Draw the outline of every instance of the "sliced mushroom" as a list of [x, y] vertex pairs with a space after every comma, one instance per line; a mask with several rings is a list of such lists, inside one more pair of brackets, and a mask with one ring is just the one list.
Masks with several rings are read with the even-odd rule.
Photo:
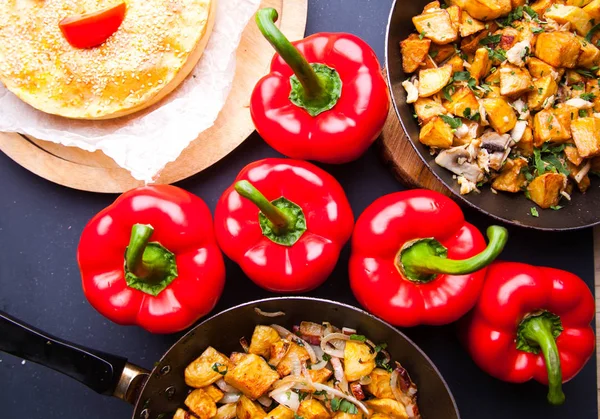
[[470, 150], [468, 150], [469, 145], [454, 147], [440, 152], [434, 161], [439, 165], [462, 177], [474, 183], [481, 181], [484, 176], [483, 172], [476, 163], [473, 162], [473, 157]]
[[512, 140], [509, 134], [505, 134], [501, 135], [494, 131], [488, 131], [482, 135], [481, 140], [481, 148], [486, 149], [489, 153], [498, 152], [503, 152], [510, 147]]

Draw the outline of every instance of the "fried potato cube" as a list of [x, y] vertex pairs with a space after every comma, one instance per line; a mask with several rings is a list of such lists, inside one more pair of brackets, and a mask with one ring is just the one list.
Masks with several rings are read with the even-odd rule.
[[583, 169], [577, 165], [575, 165], [568, 161], [567, 164], [570, 173], [569, 176], [577, 186], [580, 192], [585, 193], [590, 186], [591, 182], [588, 174], [584, 175], [578, 182], [577, 177], [580, 172]]
[[318, 383], [325, 383], [332, 376], [333, 372], [327, 368], [323, 368], [319, 370], [308, 370], [308, 373], [311, 378], [312, 381]]
[[510, 50], [519, 40], [519, 31], [514, 28], [510, 27], [506, 27], [497, 32], [497, 33], [501, 34], [500, 43], [499, 41], [498, 47], [505, 51]]
[[562, 190], [563, 192], [567, 184], [567, 178], [564, 174], [552, 173], [547, 173], [535, 178], [529, 185], [527, 189], [529, 193], [530, 199], [542, 208], [546, 209], [557, 205], [560, 199]]
[[534, 81], [533, 85], [534, 89], [529, 93], [527, 102], [530, 109], [536, 111], [541, 110], [548, 102], [552, 97], [557, 95], [558, 89], [558, 85], [552, 75], [546, 75]]
[[293, 342], [292, 342], [289, 349], [287, 353], [281, 361], [277, 366], [277, 371], [281, 377], [291, 374], [294, 362], [294, 358], [295, 359], [299, 360], [301, 364], [309, 360], [310, 358], [306, 349]]
[[452, 146], [454, 134], [451, 127], [439, 117], [435, 116], [432, 120], [422, 127], [419, 136], [419, 140], [422, 144], [433, 147], [444, 149], [449, 148]]
[[551, 33], [546, 32], [539, 34], [534, 51], [534, 56], [555, 67], [575, 68], [581, 51], [581, 46], [576, 36], [569, 32], [553, 32]]
[[485, 97], [486, 98], [497, 98], [501, 97], [500, 88], [501, 87], [497, 86], [491, 85], [493, 86], [489, 86], [489, 90], [486, 92]]
[[372, 419], [393, 419], [388, 415], [380, 413], [375, 413], [369, 418]]
[[[572, 145], [567, 145], [564, 150], [565, 155], [568, 161], [572, 163], [572, 164], [576, 166], [580, 166], [582, 164], [583, 160], [583, 159], [580, 155], [576, 146]], [[573, 131], [573, 126], [572, 129]]]
[[270, 353], [269, 364], [274, 367], [277, 367], [279, 364], [287, 354], [291, 346], [291, 342], [285, 339], [279, 340], [281, 341], [276, 342], [272, 345], [270, 349]]
[[230, 356], [231, 367], [235, 366], [236, 365], [247, 355], [246, 353], [238, 352], [232, 352]]
[[485, 98], [480, 101], [486, 112], [488, 121], [494, 130], [501, 134], [507, 133], [513, 129], [518, 121], [514, 110], [504, 98], [500, 97], [498, 98]]
[[184, 410], [185, 409], [178, 408], [173, 417], [173, 419], [198, 419], [197, 417]]
[[344, 372], [346, 379], [350, 382], [359, 380], [360, 378], [371, 374], [375, 367], [375, 354], [371, 352], [369, 346], [364, 343], [351, 340], [347, 340], [344, 352]]
[[196, 388], [202, 388], [210, 385], [222, 378], [223, 376], [219, 371], [223, 372], [230, 367], [231, 363], [227, 357], [213, 348], [209, 346], [199, 357], [186, 367], [184, 375], [185, 375], [185, 381], [188, 386]]
[[431, 43], [431, 39], [421, 39], [417, 34], [412, 34], [400, 43], [402, 58], [403, 69], [405, 73], [413, 73], [419, 68], [429, 53]]
[[458, 39], [458, 29], [453, 24], [449, 13], [443, 9], [432, 10], [420, 15], [414, 16], [412, 20], [418, 32], [423, 36], [430, 39], [435, 43], [442, 45], [452, 43]]
[[279, 379], [279, 374], [275, 371], [260, 357], [254, 354], [248, 354], [234, 367], [228, 371], [224, 378], [227, 383], [241, 391], [245, 395], [253, 401], [263, 395], [270, 387], [273, 383]]
[[571, 127], [572, 121], [579, 118], [578, 109], [573, 106], [562, 103], [555, 106], [552, 111], [557, 117], [562, 126], [566, 131], [570, 138], [571, 136]]
[[451, 101], [445, 101], [443, 105], [448, 112], [459, 117], [463, 118], [467, 109], [473, 114], [477, 112], [479, 108], [479, 103], [476, 96], [474, 94], [468, 87], [462, 87], [455, 92], [451, 97]]
[[518, 7], [523, 6], [527, 3], [527, 0], [511, 0], [511, 6], [513, 9]]
[[366, 387], [366, 391], [374, 396], [379, 399], [383, 399], [388, 398], [393, 399], [394, 397], [390, 384], [391, 374], [387, 371], [383, 369], [379, 368], [375, 368], [370, 375], [371, 381]]
[[488, 50], [484, 48], [480, 48], [475, 52], [475, 56], [470, 68], [469, 71], [472, 77], [477, 80], [477, 83], [490, 72], [492, 64], [489, 55]]
[[581, 47], [581, 52], [578, 59], [577, 63], [577, 67], [590, 68], [596, 67], [600, 61], [600, 50], [592, 43], [581, 37], [576, 37], [580, 43]]
[[517, 97], [534, 89], [533, 82], [528, 70], [510, 65], [502, 67], [498, 72], [500, 73], [500, 82], [501, 96]]
[[340, 411], [338, 411], [333, 417], [333, 419], [360, 419], [363, 417], [361, 413], [351, 414], [346, 412]]
[[590, 93], [594, 95], [594, 99], [592, 101], [594, 105], [593, 110], [595, 112], [600, 112], [600, 81], [597, 79], [591, 79], [586, 81], [586, 93]]
[[248, 352], [254, 354], [261, 356], [265, 358], [269, 358], [271, 349], [271, 346], [275, 343], [280, 341], [281, 339], [277, 331], [271, 327], [262, 325], [257, 325], [254, 330]]
[[440, 103], [430, 98], [419, 98], [414, 104], [416, 114], [421, 124], [425, 124], [435, 117], [447, 113], [446, 108]]
[[572, 29], [576, 30], [579, 35], [586, 36], [592, 28], [592, 18], [585, 10], [579, 7], [559, 4], [555, 4], [546, 10], [544, 16], [562, 24], [570, 23]]
[[547, 9], [551, 6], [557, 1], [555, 0], [537, 0], [537, 1], [533, 3], [530, 5], [531, 9], [535, 11], [539, 16], [543, 16]]
[[449, 13], [452, 24], [454, 28], [458, 31], [460, 27], [462, 16], [462, 12], [461, 8], [456, 5], [452, 5], [448, 7], [447, 6], [446, 11]]
[[265, 418], [266, 419], [294, 419], [294, 411], [281, 404], [269, 412]]
[[451, 66], [452, 68], [453, 73], [460, 72], [464, 71], [464, 62], [462, 58], [458, 55], [456, 55], [449, 59], [446, 63], [446, 64]]
[[522, 156], [529, 157], [533, 155], [533, 130], [529, 125], [525, 130], [523, 136], [516, 146]]
[[439, 1], [433, 1], [427, 4], [426, 4], [423, 10], [423, 14], [424, 13], [437, 9], [441, 9], [441, 5]]
[[589, 18], [591, 18], [596, 20], [597, 22], [600, 18], [600, 0], [593, 0], [582, 9], [591, 17]]
[[208, 393], [201, 389], [196, 389], [189, 394], [185, 400], [185, 405], [200, 419], [210, 419], [217, 414], [217, 410], [216, 404], [213, 399]]
[[217, 413], [214, 417], [213, 419], [232, 419], [236, 417], [237, 413], [237, 403], [228, 403], [230, 404], [225, 404], [221, 406], [217, 409]]
[[533, 128], [534, 134], [534, 144], [537, 148], [546, 142], [564, 142], [572, 137], [571, 136], [570, 129], [562, 125], [558, 115], [550, 110], [545, 110], [536, 114], [534, 118], [534, 124]]
[[215, 402], [216, 403], [220, 401], [223, 398], [224, 394], [222, 391], [213, 385], [212, 385], [205, 387], [201, 390], [204, 390]]
[[493, 189], [506, 192], [516, 193], [521, 191], [526, 182], [525, 174], [521, 173], [523, 167], [527, 167], [527, 161], [518, 157], [517, 159], [508, 159], [503, 167], [499, 176], [495, 178], [492, 184]]
[[565, 4], [572, 6], [580, 7], [582, 8], [591, 2], [593, 0], [566, 0]]
[[436, 64], [440, 64], [456, 54], [456, 50], [455, 46], [450, 44], [442, 45], [432, 44], [430, 50], [430, 55], [434, 60]]
[[375, 399], [364, 402], [367, 407], [375, 413], [378, 413], [386, 415], [393, 419], [408, 419], [405, 407], [400, 403], [394, 399]]
[[452, 66], [446, 65], [442, 67], [433, 69], [425, 69], [419, 71], [419, 97], [429, 97], [439, 92], [450, 82], [452, 75]]
[[482, 22], [474, 18], [468, 13], [465, 11], [462, 12], [460, 27], [460, 37], [466, 37], [472, 35], [481, 31], [485, 29], [485, 24]]
[[484, 21], [493, 20], [509, 13], [512, 7], [511, 0], [450, 0], [448, 3], [457, 5], [468, 12], [472, 16], [477, 19]]
[[573, 139], [577, 148], [578, 153], [581, 158], [585, 158], [594, 157], [600, 155], [600, 119], [593, 117], [584, 117], [586, 118], [581, 118], [571, 121], [571, 127]]
[[261, 406], [257, 403], [242, 395], [238, 401], [236, 407], [236, 413], [237, 419], [265, 419], [266, 413]]
[[532, 77], [538, 79], [547, 76], [551, 76], [556, 80], [561, 78], [565, 71], [564, 69], [558, 69], [535, 57], [530, 57], [527, 63], [527, 66]]
[[301, 402], [296, 414], [304, 419], [329, 419], [331, 415], [329, 413], [325, 406], [315, 399], [308, 399]]

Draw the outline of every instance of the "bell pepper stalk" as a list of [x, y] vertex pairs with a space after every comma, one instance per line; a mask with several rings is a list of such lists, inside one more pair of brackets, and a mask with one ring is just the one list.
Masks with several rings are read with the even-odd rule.
[[321, 169], [307, 162], [282, 159], [266, 159], [252, 163], [244, 168], [218, 201], [215, 213], [215, 230], [218, 243], [225, 254], [240, 266], [249, 278], [259, 286], [272, 292], [289, 294], [307, 292], [321, 285], [332, 272], [339, 258], [340, 251], [352, 234], [354, 219], [350, 205], [342, 188], [333, 177]]
[[122, 1], [114, 5], [94, 12], [66, 17], [59, 22], [59, 27], [63, 35], [69, 44], [75, 48], [86, 49], [95, 47], [102, 44], [118, 30], [125, 18], [127, 7], [126, 3]]
[[386, 84], [383, 78], [376, 55], [366, 43], [354, 35], [342, 33], [318, 33], [296, 42], [290, 42], [275, 25], [279, 15], [274, 8], [263, 8], [256, 13], [256, 22], [261, 32], [277, 52], [272, 61], [270, 73], [259, 81], [252, 94], [250, 111], [257, 130], [267, 143], [283, 154], [291, 158], [337, 164], [352, 161], [361, 156], [381, 133], [389, 110], [390, 102]]
[[367, 208], [357, 221], [353, 237], [349, 271], [351, 288], [359, 303], [373, 314], [396, 326], [409, 327], [420, 325], [442, 325], [452, 323], [467, 313], [475, 305], [484, 281], [486, 267], [499, 255], [507, 241], [508, 233], [503, 227], [493, 226], [488, 229], [489, 245], [486, 246], [484, 237], [474, 226], [466, 222], [459, 206], [449, 198], [439, 193], [425, 190], [412, 190], [387, 195], [377, 200]]
[[595, 313], [594, 297], [585, 282], [574, 274], [561, 270], [511, 262], [495, 262], [489, 267], [480, 298], [472, 313], [461, 322], [461, 336], [466, 348], [477, 365], [490, 375], [507, 382], [522, 383], [533, 379], [549, 386], [547, 397], [549, 403], [553, 405], [564, 404], [565, 398], [561, 384], [573, 379], [594, 353], [595, 341], [594, 331], [591, 326]]
[[225, 278], [224, 261], [215, 239], [210, 211], [201, 199], [177, 187], [162, 185], [134, 189], [122, 195], [111, 205], [103, 210], [92, 219], [83, 230], [77, 254], [85, 296], [95, 309], [115, 323], [123, 325], [138, 325], [153, 333], [173, 333], [186, 329], [214, 308], [223, 290]]

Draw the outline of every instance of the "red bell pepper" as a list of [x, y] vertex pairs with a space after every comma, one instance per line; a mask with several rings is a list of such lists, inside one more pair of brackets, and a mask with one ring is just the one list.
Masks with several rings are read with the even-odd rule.
[[593, 354], [595, 345], [594, 331], [590, 325], [594, 317], [595, 307], [593, 296], [586, 283], [574, 274], [560, 270], [510, 262], [498, 262], [490, 265], [480, 298], [472, 314], [464, 320], [462, 333], [467, 348], [477, 365], [491, 375], [504, 381], [520, 383], [534, 379], [544, 384], [549, 384], [548, 401], [556, 405], [562, 404], [565, 399], [561, 384], [573, 378], [583, 367]]
[[387, 86], [381, 72], [380, 65], [374, 52], [364, 41], [354, 35], [343, 33], [318, 33], [291, 44], [274, 24], [278, 17], [277, 10], [267, 7], [256, 14], [256, 21], [261, 31], [277, 52], [271, 64], [271, 73], [259, 81], [252, 94], [250, 110], [256, 129], [269, 145], [281, 153], [291, 158], [337, 164], [352, 161], [361, 156], [381, 133], [388, 114], [390, 104]]
[[121, 195], [114, 203], [95, 216], [83, 230], [77, 256], [82, 277], [83, 289], [88, 301], [102, 314], [114, 322], [124, 325], [138, 325], [153, 333], [174, 333], [187, 328], [214, 308], [223, 290], [225, 275], [224, 261], [215, 240], [211, 214], [205, 203], [198, 197], [176, 187], [163, 185], [138, 188]]
[[465, 314], [475, 305], [484, 281], [485, 267], [495, 259], [502, 250], [507, 240], [507, 230], [493, 225], [488, 230], [489, 244], [486, 249], [484, 238], [474, 226], [466, 222], [459, 206], [449, 198], [436, 192], [424, 190], [412, 190], [388, 195], [377, 200], [365, 210], [356, 223], [352, 244], [352, 250], [349, 268], [350, 283], [354, 294], [362, 306], [372, 313], [397, 326], [440, 325], [451, 323]]
[[218, 242], [226, 255], [239, 264], [248, 277], [258, 285], [270, 291], [282, 293], [296, 293], [310, 291], [324, 282], [335, 267], [342, 247], [350, 239], [354, 220], [352, 211], [342, 187], [331, 175], [308, 162], [280, 159], [266, 159], [249, 164], [241, 171], [234, 184], [225, 191], [217, 205], [215, 215], [215, 230]]
[[59, 22], [59, 27], [65, 38], [73, 47], [82, 49], [95, 47], [103, 43], [112, 35], [117, 31], [124, 20], [127, 7], [125, 2], [121, 2], [117, 4], [97, 11], [84, 14], [67, 17]]

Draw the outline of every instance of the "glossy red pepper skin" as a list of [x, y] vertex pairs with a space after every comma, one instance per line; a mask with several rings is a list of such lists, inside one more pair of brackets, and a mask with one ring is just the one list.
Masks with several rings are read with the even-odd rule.
[[349, 268], [350, 283], [355, 296], [362, 306], [375, 315], [397, 326], [409, 327], [420, 325], [444, 325], [457, 320], [469, 311], [475, 304], [482, 288], [485, 275], [485, 268], [469, 275], [451, 275], [441, 274], [429, 283], [416, 283], [405, 278], [399, 271], [395, 263], [397, 255], [403, 245], [415, 239], [435, 238], [448, 249], [448, 259], [466, 259], [479, 253], [486, 247], [484, 237], [474, 226], [466, 222], [459, 206], [449, 198], [436, 192], [424, 190], [412, 190], [387, 195], [377, 200], [367, 208], [357, 221], [352, 241], [352, 250]]
[[125, 18], [127, 6], [125, 2], [121, 2], [113, 6], [97, 11], [75, 16], [71, 16], [64, 19], [59, 23], [60, 30], [65, 38], [71, 46], [82, 49], [91, 48], [99, 45], [103, 43], [117, 31]]
[[[89, 302], [102, 314], [116, 323], [123, 325], [138, 325], [153, 333], [173, 333], [187, 328], [214, 308], [223, 290], [225, 279], [225, 268], [223, 258], [215, 240], [211, 213], [202, 199], [175, 186], [158, 185], [139, 188], [123, 194], [111, 205], [95, 216], [84, 229], [79, 245], [77, 257], [82, 277], [83, 290]], [[179, 276], [156, 297], [129, 287], [124, 278], [124, 254], [129, 243], [132, 226], [138, 223], [154, 226], [153, 242], [157, 242], [175, 254]]]
[[307, 162], [284, 159], [266, 159], [249, 164], [237, 176], [236, 181], [248, 180], [271, 201], [283, 196], [301, 207], [306, 218], [307, 230], [293, 246], [289, 247], [275, 243], [263, 235], [258, 220], [259, 211], [253, 203], [241, 197], [232, 186], [227, 189], [218, 202], [215, 214], [215, 231], [219, 245], [225, 254], [240, 266], [249, 278], [262, 288], [279, 293], [300, 293], [310, 291], [323, 283], [332, 272], [338, 260], [341, 249], [351, 236], [354, 220], [350, 205], [341, 186], [330, 174]]
[[522, 383], [533, 379], [544, 384], [548, 384], [548, 375], [542, 353], [535, 354], [518, 350], [515, 343], [518, 325], [529, 314], [544, 310], [559, 316], [564, 330], [556, 340], [559, 353], [563, 382], [570, 380], [579, 372], [594, 353], [595, 341], [594, 331], [590, 325], [594, 318], [595, 306], [593, 295], [583, 280], [571, 273], [561, 270], [511, 262], [494, 262], [488, 269], [486, 280], [479, 300], [474, 310], [461, 325], [464, 343], [476, 364], [490, 375], [507, 382]]
[[363, 154], [381, 133], [388, 114], [390, 103], [387, 85], [381, 73], [381, 67], [375, 54], [368, 44], [354, 35], [342, 33], [319, 33], [292, 43], [310, 63], [322, 63], [337, 70], [343, 82], [341, 97], [334, 108], [315, 117], [310, 116], [308, 112], [292, 103], [289, 98], [291, 89], [290, 78], [293, 74], [292, 70], [277, 53], [271, 62], [271, 73], [260, 80], [253, 91], [250, 108], [253, 121], [259, 134], [270, 146], [290, 158], [316, 161], [332, 164], [346, 163], [357, 159]]

